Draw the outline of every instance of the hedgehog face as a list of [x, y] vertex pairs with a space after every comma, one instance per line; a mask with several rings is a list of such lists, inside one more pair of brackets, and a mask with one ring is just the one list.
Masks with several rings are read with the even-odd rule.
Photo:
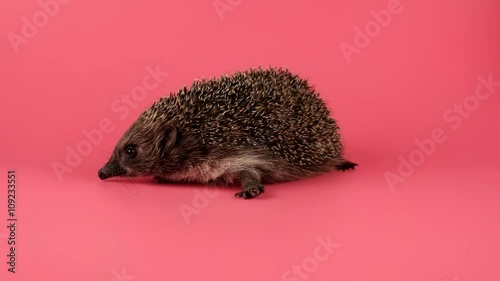
[[146, 126], [139, 119], [122, 137], [115, 146], [113, 153], [108, 162], [99, 170], [98, 175], [101, 180], [113, 177], [122, 177], [149, 176], [154, 174], [155, 170], [175, 144], [177, 139], [177, 130], [173, 127], [168, 125], [150, 126]]

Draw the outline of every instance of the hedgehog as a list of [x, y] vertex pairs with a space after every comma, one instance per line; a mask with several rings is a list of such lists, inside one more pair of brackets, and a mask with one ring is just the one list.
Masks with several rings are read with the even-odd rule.
[[343, 158], [343, 148], [339, 126], [324, 101], [314, 87], [305, 79], [284, 68], [264, 68], [258, 67], [210, 78], [195, 80], [192, 84], [157, 100], [139, 116], [118, 141], [108, 161], [98, 172], [98, 177], [102, 180], [114, 177], [150, 176], [158, 183], [210, 183], [242, 186], [235, 196], [247, 199], [255, 198], [265, 191], [264, 185], [301, 179], [337, 170], [354, 169], [358, 164]]

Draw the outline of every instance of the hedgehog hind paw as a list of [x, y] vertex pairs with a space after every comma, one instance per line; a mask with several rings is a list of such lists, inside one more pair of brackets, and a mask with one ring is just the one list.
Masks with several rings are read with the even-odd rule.
[[358, 164], [345, 159], [336, 159], [334, 166], [336, 170], [347, 171], [345, 170], [355, 169], [356, 166], [358, 166]]
[[247, 170], [239, 173], [239, 177], [238, 178], [242, 186], [242, 190], [234, 195], [237, 197], [247, 199], [251, 199], [256, 197], [265, 192], [264, 186], [261, 184], [260, 173], [257, 169], [251, 167]]
[[246, 199], [251, 199], [256, 197], [262, 193], [264, 193], [265, 189], [263, 185], [254, 185], [256, 186], [245, 187], [242, 191], [235, 193], [235, 197], [238, 197]]

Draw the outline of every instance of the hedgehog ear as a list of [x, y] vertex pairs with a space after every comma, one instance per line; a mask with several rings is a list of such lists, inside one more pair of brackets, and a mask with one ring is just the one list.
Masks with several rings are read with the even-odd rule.
[[178, 139], [178, 134], [177, 130], [174, 126], [168, 125], [163, 125], [160, 133], [161, 137], [159, 145], [160, 150], [163, 152], [168, 150], [176, 146]]

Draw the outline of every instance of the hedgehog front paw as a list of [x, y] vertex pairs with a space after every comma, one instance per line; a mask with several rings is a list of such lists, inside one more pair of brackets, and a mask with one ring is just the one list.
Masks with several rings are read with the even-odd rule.
[[258, 185], [254, 186], [246, 187], [241, 191], [236, 193], [234, 197], [238, 197], [246, 199], [251, 199], [256, 197], [265, 191], [264, 187], [261, 185]]

